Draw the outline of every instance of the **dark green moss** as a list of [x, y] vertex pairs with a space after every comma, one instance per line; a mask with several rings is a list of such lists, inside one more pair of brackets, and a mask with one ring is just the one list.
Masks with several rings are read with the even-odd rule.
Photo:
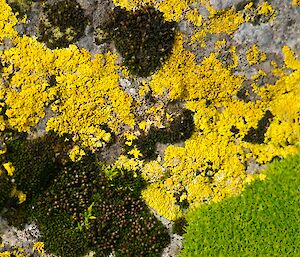
[[2, 174], [0, 177], [0, 212], [7, 204], [10, 198], [10, 192], [11, 192], [13, 187], [13, 183], [11, 181], [11, 177], [10, 177], [6, 174]]
[[185, 218], [183, 217], [181, 217], [174, 221], [174, 223], [172, 227], [172, 232], [179, 235], [183, 235], [185, 233], [186, 225], [187, 227], [187, 222]]
[[[156, 159], [157, 155], [156, 150], [156, 143], [168, 144], [172, 144], [182, 142], [191, 137], [195, 127], [194, 122], [193, 112], [187, 109], [184, 109], [175, 115], [174, 119], [168, 127], [159, 129], [151, 127], [147, 135], [143, 135], [136, 140], [134, 140], [133, 145], [136, 145], [142, 154], [144, 159], [149, 160]], [[123, 145], [126, 150], [130, 150], [128, 146]]]
[[243, 139], [243, 140], [247, 142], [260, 144], [264, 143], [265, 134], [268, 128], [273, 117], [274, 117], [272, 113], [268, 110], [267, 110], [263, 117], [258, 123], [257, 128], [255, 128], [251, 127], [250, 129]]
[[56, 160], [55, 148], [59, 141], [61, 141], [58, 137], [51, 135], [47, 135], [43, 137], [32, 140], [26, 140], [26, 134], [20, 134], [18, 137], [7, 142], [7, 153], [6, 155], [8, 160], [13, 163], [15, 170], [13, 178], [14, 178], [17, 188], [26, 194], [28, 199], [42, 192], [47, 188], [49, 184], [58, 173], [60, 169], [60, 167]]
[[50, 4], [46, 3], [43, 8], [43, 15], [41, 21], [39, 25], [39, 40], [45, 43], [48, 47], [52, 49], [57, 48], [68, 47], [69, 44], [75, 43], [78, 39], [84, 35], [85, 28], [88, 23], [87, 17], [85, 17], [83, 9], [80, 6], [75, 0], [64, 0]]
[[[89, 154], [77, 163], [67, 163], [62, 172], [57, 176], [52, 184], [30, 207], [31, 219], [39, 224], [43, 235], [43, 240], [48, 251], [61, 256], [80, 256], [89, 249], [95, 251], [97, 256], [108, 256], [114, 248], [117, 256], [159, 256], [159, 254], [169, 241], [168, 232], [149, 210], [140, 197], [142, 189], [146, 184], [139, 174], [132, 171], [122, 170], [114, 170], [115, 176], [106, 177], [108, 167], [100, 165], [94, 155]], [[88, 220], [88, 226], [78, 226], [86, 223], [84, 213], [92, 206], [91, 215], [97, 218]]]
[[11, 7], [13, 12], [16, 13], [18, 12], [19, 13], [19, 17], [23, 18], [28, 11], [29, 11], [31, 6], [34, 1], [32, 0], [6, 0], [7, 4]]
[[114, 42], [117, 49], [122, 56], [124, 63], [133, 74], [144, 77], [148, 76], [161, 66], [163, 62], [167, 59], [171, 52], [175, 37], [175, 31], [176, 23], [165, 21], [161, 12], [150, 6], [145, 6], [133, 12], [130, 12], [119, 7], [114, 8], [110, 21], [101, 26], [101, 30], [107, 33]]

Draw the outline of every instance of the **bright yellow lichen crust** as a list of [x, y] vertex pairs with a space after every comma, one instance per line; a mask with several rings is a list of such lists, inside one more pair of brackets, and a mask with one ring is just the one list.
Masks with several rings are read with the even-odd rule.
[[246, 58], [248, 61], [250, 66], [251, 65], [258, 64], [266, 60], [267, 58], [266, 54], [263, 52], [259, 51], [257, 45], [253, 45], [251, 48], [246, 51]]
[[1, 96], [8, 108], [6, 115], [8, 116], [7, 127], [22, 131], [28, 131], [46, 116], [46, 112], [54, 115], [47, 123], [47, 129], [56, 131], [60, 134], [69, 133], [74, 134], [74, 139], [83, 141], [86, 146], [99, 146], [110, 140], [110, 134], [102, 128], [105, 124], [118, 135], [123, 128], [129, 129], [135, 127], [134, 116], [130, 111], [132, 98], [121, 90], [118, 82], [119, 76], [116, 71], [120, 67], [115, 64], [117, 56], [111, 53], [95, 55], [93, 59], [88, 51], [80, 49], [73, 45], [68, 48], [57, 50], [50, 50], [45, 45], [30, 37], [23, 36], [14, 38], [15, 44], [9, 49], [0, 51], [0, 59], [4, 67], [2, 77], [9, 85], [2, 84], [1, 90]]
[[292, 0], [292, 5], [295, 6], [300, 6], [300, 0]]
[[[14, 249], [9, 251], [0, 252], [0, 257], [25, 257], [24, 250], [21, 248], [14, 247]], [[0, 250], [2, 246], [0, 243]]]
[[45, 248], [44, 243], [44, 242], [37, 241], [39, 242], [35, 242], [33, 245], [33, 250], [37, 252], [39, 254], [43, 254], [45, 253], [44, 246]]
[[12, 14], [11, 7], [8, 5], [7, 5], [5, 0], [0, 0], [0, 45], [4, 43], [2, 42], [6, 39], [13, 39], [17, 36], [17, 32], [14, 29], [14, 27], [17, 23], [17, 19], [13, 13]]

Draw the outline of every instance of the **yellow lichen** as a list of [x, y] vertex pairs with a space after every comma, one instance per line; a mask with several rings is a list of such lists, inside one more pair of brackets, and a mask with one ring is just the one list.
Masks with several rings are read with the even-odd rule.
[[20, 204], [26, 201], [26, 194], [21, 191], [18, 191], [17, 196], [18, 199]]
[[7, 172], [9, 176], [13, 176], [15, 169], [12, 163], [10, 162], [6, 162], [8, 163], [4, 163], [3, 166]]
[[256, 8], [258, 14], [266, 16], [272, 16], [274, 13], [275, 12], [272, 6], [266, 2], [264, 2], [260, 4], [257, 8], [257, 10]]
[[15, 38], [18, 34], [16, 30], [14, 28], [17, 23], [18, 22], [16, 17], [12, 12], [11, 7], [7, 4], [5, 0], [0, 0], [0, 45], [3, 44], [4, 40], [6, 39], [10, 39], [14, 40]]
[[40, 254], [44, 254], [45, 250], [44, 249], [45, 245], [44, 247], [44, 242], [35, 242], [33, 246], [33, 250], [36, 251]]
[[205, 38], [207, 34], [218, 34], [225, 33], [230, 35], [231, 34], [244, 22], [245, 22], [242, 12], [238, 12], [234, 9], [233, 8], [225, 11], [219, 11], [210, 17], [209, 21], [203, 23], [203, 24], [199, 29], [199, 31], [194, 34], [191, 39], [191, 43], [200, 42], [201, 42], [206, 39]]
[[222, 63], [217, 58], [217, 54], [213, 53], [208, 57], [204, 58], [203, 62], [199, 65], [196, 64], [194, 54], [188, 51], [183, 48], [183, 38], [181, 35], [177, 35], [172, 54], [168, 61], [164, 64], [162, 68], [153, 75], [149, 84], [154, 93], [161, 95], [168, 92], [171, 99], [175, 99], [190, 100], [198, 98], [199, 99], [205, 99], [214, 101], [218, 101], [224, 98], [236, 91], [243, 80], [243, 78], [231, 75], [230, 71], [224, 68]]
[[292, 0], [292, 5], [295, 6], [300, 6], [300, 0]]
[[147, 188], [142, 191], [142, 195], [145, 202], [160, 214], [167, 218], [167, 219], [174, 220], [182, 216], [182, 214], [178, 205], [176, 205], [176, 200], [173, 195], [162, 189], [155, 183], [151, 184], [147, 187]]
[[69, 153], [69, 155], [70, 159], [74, 162], [81, 160], [82, 158], [85, 154], [84, 150], [80, 149], [81, 148], [77, 145], [75, 145], [71, 150]]
[[246, 57], [250, 65], [258, 64], [266, 60], [267, 58], [266, 54], [263, 52], [261, 52], [257, 46], [257, 45], [254, 44], [251, 48], [246, 51]]
[[139, 159], [137, 158], [142, 157], [142, 155], [138, 149], [137, 150], [136, 145], [132, 150], [128, 151], [128, 154], [131, 155], [136, 159]]
[[201, 16], [196, 8], [195, 9], [189, 10], [186, 15], [186, 19], [196, 26], [200, 27], [202, 24], [202, 20], [203, 20], [202, 16]]
[[128, 157], [124, 155], [120, 155], [118, 159], [115, 162], [113, 166], [113, 168], [121, 169], [125, 169], [135, 171], [140, 170], [143, 165], [143, 161], [132, 158], [128, 158]]

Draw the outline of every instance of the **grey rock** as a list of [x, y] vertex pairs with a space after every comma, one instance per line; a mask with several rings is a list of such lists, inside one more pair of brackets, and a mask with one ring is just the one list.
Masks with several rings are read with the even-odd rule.
[[244, 3], [250, 2], [246, 0], [210, 0], [211, 5], [216, 9], [218, 10], [225, 9], [232, 7], [236, 7], [241, 4]]

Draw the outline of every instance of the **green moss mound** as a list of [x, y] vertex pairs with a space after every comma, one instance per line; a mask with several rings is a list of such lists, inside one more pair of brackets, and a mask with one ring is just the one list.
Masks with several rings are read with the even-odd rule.
[[283, 160], [276, 160], [270, 164], [266, 181], [256, 181], [248, 186], [240, 196], [228, 199], [218, 204], [209, 204], [188, 214], [188, 225], [184, 239], [184, 248], [180, 256], [280, 256], [300, 256], [300, 247], [299, 243], [300, 231], [300, 214], [299, 210], [300, 202], [300, 155], [291, 156]]
[[165, 21], [161, 12], [150, 6], [145, 6], [133, 12], [128, 11], [119, 7], [114, 8], [111, 19], [101, 26], [101, 30], [107, 33], [109, 37], [113, 40], [117, 49], [122, 56], [124, 63], [132, 74], [144, 77], [149, 76], [153, 72], [160, 67], [163, 62], [167, 59], [171, 52], [175, 37], [175, 29], [176, 23]]
[[7, 152], [6, 156], [7, 160], [13, 163], [15, 170], [13, 177], [18, 190], [20, 190], [27, 195], [27, 199], [29, 199], [45, 190], [56, 175], [58, 174], [60, 167], [55, 151], [55, 146], [61, 144], [63, 141], [53, 134], [48, 134], [43, 137], [32, 140], [26, 140], [27, 134], [20, 134], [7, 142]]

